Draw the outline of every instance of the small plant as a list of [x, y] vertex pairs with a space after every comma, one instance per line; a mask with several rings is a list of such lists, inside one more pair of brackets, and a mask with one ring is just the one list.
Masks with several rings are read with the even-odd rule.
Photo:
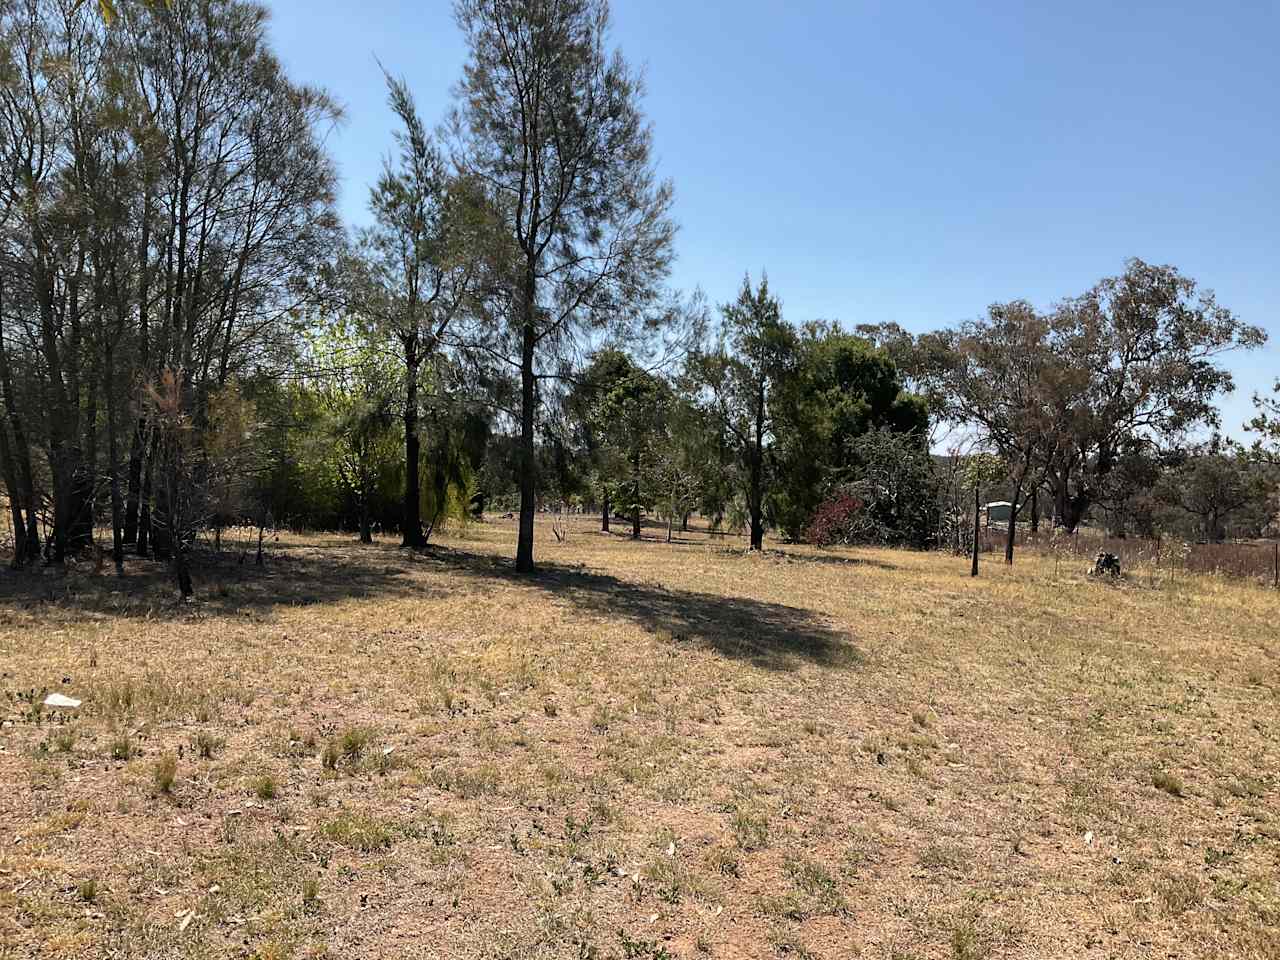
[[769, 820], [765, 814], [738, 809], [734, 813], [732, 827], [738, 846], [745, 850], [753, 850], [758, 849], [766, 845], [768, 840]]
[[97, 885], [95, 879], [89, 878], [80, 881], [77, 885], [76, 890], [77, 894], [81, 900], [87, 903], [92, 903], [96, 900], [97, 894]]
[[200, 759], [213, 759], [216, 755], [225, 745], [225, 740], [221, 739], [206, 731], [200, 731], [195, 734], [191, 741], [192, 749]]
[[361, 757], [372, 740], [372, 733], [369, 729], [361, 727], [349, 727], [342, 735], [339, 742], [339, 748], [343, 758], [352, 764], [356, 763]]
[[327, 741], [321, 757], [322, 767], [327, 770], [336, 770], [339, 761], [341, 756], [338, 744], [333, 740]]
[[177, 767], [177, 760], [173, 755], [169, 754], [158, 759], [153, 766], [153, 782], [157, 792], [167, 794], [171, 792], [176, 775]]
[[253, 791], [256, 797], [261, 800], [270, 800], [276, 797], [278, 790], [277, 784], [274, 778], [269, 774], [263, 774], [255, 779], [253, 786]]
[[317, 879], [313, 878], [308, 878], [303, 881], [301, 893], [304, 912], [314, 912], [319, 907], [319, 883]]
[[796, 889], [810, 901], [811, 907], [809, 913], [838, 915], [847, 912], [847, 905], [838, 888], [837, 882], [821, 864], [808, 860], [791, 860], [786, 865], [786, 870]]
[[56, 751], [62, 753], [70, 753], [73, 749], [77, 738], [77, 734], [75, 729], [71, 727], [63, 727], [54, 733], [51, 738]]
[[594, 732], [599, 733], [603, 733], [607, 731], [613, 719], [611, 710], [607, 704], [599, 703], [594, 707], [591, 719], [591, 727]]
[[988, 947], [975, 924], [970, 920], [963, 920], [953, 928], [951, 944], [952, 948], [952, 956], [957, 960], [977, 960], [988, 955]]
[[1175, 797], [1183, 797], [1185, 788], [1183, 782], [1178, 776], [1164, 771], [1158, 771], [1153, 774], [1152, 783], [1159, 790]]
[[127, 733], [122, 733], [113, 739], [110, 745], [110, 755], [113, 760], [122, 761], [128, 761], [136, 755], [137, 750], [131, 739]]
[[349, 813], [340, 816], [324, 824], [321, 828], [322, 835], [334, 842], [367, 853], [389, 850], [395, 838], [395, 830], [390, 822], [367, 814]]

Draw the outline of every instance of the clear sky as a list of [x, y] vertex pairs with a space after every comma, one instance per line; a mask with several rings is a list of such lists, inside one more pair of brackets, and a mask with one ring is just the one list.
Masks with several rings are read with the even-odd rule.
[[[1250, 398], [1280, 373], [1280, 2], [988, 3], [835, 2], [767, 0], [614, 0], [614, 43], [646, 73], [660, 171], [675, 183], [678, 259], [672, 282], [685, 290], [700, 284], [714, 303], [731, 298], [745, 271], [766, 270], [790, 320], [895, 321], [918, 333], [976, 317], [993, 301], [1024, 297], [1044, 307], [1122, 269], [1126, 256], [1177, 265], [1247, 321], [1265, 327], [1278, 342], [1231, 362], [1239, 389], [1224, 405], [1224, 425], [1235, 435], [1252, 410]], [[325, 86], [344, 106], [348, 117], [330, 140], [343, 177], [342, 210], [350, 223], [366, 220], [367, 189], [391, 143], [392, 123], [376, 58], [408, 80], [429, 123], [443, 118], [465, 55], [448, 0], [270, 0], [274, 44], [295, 80]]]

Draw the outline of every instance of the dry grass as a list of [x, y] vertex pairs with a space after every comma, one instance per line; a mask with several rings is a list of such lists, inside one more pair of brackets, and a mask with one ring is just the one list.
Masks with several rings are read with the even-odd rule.
[[[1010, 571], [993, 562], [972, 582], [963, 558], [884, 551], [820, 554], [798, 547], [748, 557], [730, 543], [631, 543], [591, 532], [585, 523], [541, 543], [542, 575], [523, 580], [509, 570], [513, 526], [488, 523], [421, 555], [325, 537], [286, 539], [267, 567], [206, 567], [198, 605], [172, 603], [169, 586], [140, 566], [124, 581], [78, 573], [0, 578], [0, 659], [5, 708], [0, 767], [0, 957], [261, 958], [435, 956], [490, 958], [1176, 956], [1280, 958], [1280, 597], [1250, 585], [1213, 578], [1098, 583], [1030, 554]], [[78, 716], [60, 719], [36, 709], [46, 687], [85, 698]]]

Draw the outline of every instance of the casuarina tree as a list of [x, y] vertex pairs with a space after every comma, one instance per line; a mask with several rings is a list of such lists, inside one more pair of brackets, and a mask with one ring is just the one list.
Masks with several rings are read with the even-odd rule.
[[669, 217], [671, 186], [657, 179], [651, 155], [651, 131], [640, 109], [642, 79], [608, 43], [609, 13], [606, 0], [458, 0], [454, 11], [469, 49], [453, 125], [458, 166], [485, 184], [510, 249], [502, 292], [489, 302], [501, 321], [501, 333], [482, 345], [519, 373], [520, 522], [516, 564], [518, 571], [532, 571], [537, 457], [535, 443], [540, 381], [555, 375], [591, 345], [593, 331], [636, 326], [668, 270], [674, 227]]

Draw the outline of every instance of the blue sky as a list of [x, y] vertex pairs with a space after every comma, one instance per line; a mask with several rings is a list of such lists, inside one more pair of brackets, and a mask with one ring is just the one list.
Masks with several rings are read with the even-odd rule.
[[[700, 284], [714, 303], [731, 298], [745, 271], [766, 270], [790, 320], [835, 319], [848, 323], [895, 321], [917, 332], [977, 317], [993, 301], [1024, 297], [1045, 306], [1122, 269], [1126, 256], [1175, 265], [1218, 293], [1219, 301], [1280, 339], [1280, 99], [1280, 3], [1005, 4], [614, 0], [614, 41], [647, 76], [646, 112], [653, 122], [660, 170], [675, 183], [678, 260], [672, 282], [683, 289]], [[294, 79], [327, 87], [347, 109], [346, 123], [330, 139], [343, 176], [342, 211], [351, 223], [366, 220], [367, 189], [391, 143], [392, 123], [376, 58], [409, 81], [425, 119], [442, 119], [465, 54], [445, 0], [270, 0], [274, 44]], [[1230, 361], [1239, 389], [1224, 404], [1224, 425], [1234, 434], [1251, 412], [1250, 394], [1280, 376], [1280, 343]]]

